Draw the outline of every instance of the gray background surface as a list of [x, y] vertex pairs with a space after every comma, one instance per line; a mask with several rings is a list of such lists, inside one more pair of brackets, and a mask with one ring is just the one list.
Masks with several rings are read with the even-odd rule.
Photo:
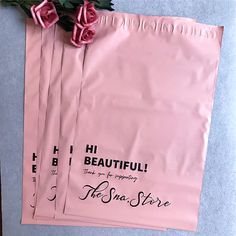
[[137, 229], [117, 229], [50, 226], [20, 225], [21, 209], [22, 165], [23, 125], [24, 60], [25, 52], [25, 34], [24, 15], [16, 9], [9, 7], [0, 7], [0, 147], [3, 208], [3, 226], [4, 236], [26, 236], [30, 235], [39, 236], [99, 236], [122, 236], [126, 235], [133, 236], [139, 235], [148, 236], [178, 236], [196, 235], [203, 236], [236, 236], [236, 1], [221, 0], [114, 0], [116, 10], [125, 12], [158, 15], [167, 15], [184, 16], [195, 18], [200, 22], [225, 26], [221, 60], [220, 66], [211, 128], [201, 201], [198, 232], [194, 233], [170, 230], [165, 232]]

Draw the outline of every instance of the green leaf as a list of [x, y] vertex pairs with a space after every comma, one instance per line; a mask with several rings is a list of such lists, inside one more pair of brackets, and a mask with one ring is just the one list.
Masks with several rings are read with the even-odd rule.
[[58, 0], [61, 5], [63, 6], [67, 1], [68, 0]]
[[90, 0], [90, 2], [93, 2], [95, 7], [99, 9], [104, 9], [112, 11], [115, 10], [111, 7], [115, 4], [112, 3], [112, 0]]
[[18, 6], [19, 4], [17, 2], [13, 1], [6, 2], [4, 1], [0, 1], [0, 4], [4, 6]]
[[68, 16], [66, 15], [62, 16], [61, 16], [58, 22], [58, 23], [64, 30], [68, 32], [73, 30], [74, 24], [73, 20]]
[[30, 10], [28, 10], [30, 9], [25, 6], [26, 5], [20, 4], [20, 6], [26, 14], [28, 17], [32, 18], [32, 15]]
[[69, 0], [69, 2], [74, 4], [77, 5], [81, 5], [85, 2], [82, 0]]
[[70, 9], [74, 9], [74, 5], [69, 2], [65, 2], [64, 5], [65, 8]]
[[0, 3], [4, 6], [10, 6], [8, 5], [13, 6], [18, 6], [19, 4], [17, 0], [2, 0], [4, 1], [0, 1]]
[[43, 1], [41, 0], [17, 0], [18, 2], [26, 6], [30, 6], [31, 7], [33, 5], [37, 5], [41, 3]]

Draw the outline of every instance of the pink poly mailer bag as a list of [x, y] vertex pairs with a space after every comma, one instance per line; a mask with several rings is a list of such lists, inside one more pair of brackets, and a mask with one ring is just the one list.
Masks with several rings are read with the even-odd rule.
[[[76, 106], [78, 106], [78, 99], [80, 95], [81, 69], [83, 59], [84, 49], [77, 50], [72, 46], [65, 44], [65, 49], [63, 55], [67, 59], [63, 60], [62, 77], [62, 89], [63, 91], [61, 97], [62, 97], [61, 110], [61, 129], [59, 151], [58, 173], [57, 178], [57, 186], [56, 190], [57, 194], [56, 201], [56, 218], [61, 219], [74, 220], [76, 226], [76, 220], [81, 220], [92, 221], [89, 218], [66, 216], [63, 214], [68, 178], [69, 164], [72, 154], [72, 146], [74, 138], [75, 120], [76, 122], [77, 111]], [[123, 224], [125, 223], [116, 224], [125, 227], [145, 227], [145, 225], [139, 226], [141, 225]], [[176, 18], [176, 20], [183, 21], [193, 21], [192, 19], [184, 18]], [[112, 222], [113, 225], [116, 223]]]
[[[41, 151], [43, 147], [44, 133], [44, 129], [46, 120], [47, 104], [48, 94], [50, 81], [52, 64], [52, 60], [54, 45], [55, 32], [55, 28], [54, 27], [52, 28], [46, 29], [41, 32], [43, 32], [42, 37], [42, 48], [40, 60], [40, 72], [39, 89], [38, 94], [39, 92], [39, 100], [38, 107], [39, 105], [38, 119], [38, 123], [37, 130], [38, 128], [37, 137], [37, 162], [36, 183], [36, 194], [38, 190], [38, 186], [39, 180], [38, 182], [40, 172], [41, 156]], [[48, 40], [48, 38], [50, 38], [53, 40]], [[37, 202], [37, 198], [36, 196], [36, 200]]]
[[197, 227], [199, 203], [211, 116], [217, 71], [218, 67], [223, 27], [212, 26], [191, 22], [179, 22], [174, 19], [168, 19], [118, 13], [104, 13], [96, 27], [96, 34], [94, 42], [86, 47], [78, 118], [78, 127], [75, 140], [65, 210], [65, 214], [136, 224], [141, 224], [152, 227], [158, 226], [195, 231]]
[[26, 27], [26, 46], [25, 79], [25, 91], [24, 114], [24, 148], [23, 171], [23, 182], [22, 205], [22, 223], [25, 224], [29, 223], [33, 223], [33, 217], [35, 201], [34, 197], [35, 189], [36, 162], [37, 138], [37, 131], [38, 117], [38, 103], [39, 95], [38, 97], [40, 68], [39, 64], [40, 60], [41, 44], [41, 28], [35, 26], [31, 21], [27, 21]]
[[[58, 163], [57, 191], [56, 210], [56, 218], [66, 217], [63, 213], [64, 206], [65, 202], [68, 179], [69, 166], [68, 164], [70, 161], [72, 156], [71, 152], [73, 149], [74, 136], [75, 124], [77, 113], [78, 99], [80, 95], [80, 88], [81, 78], [79, 78], [78, 74], [82, 75], [81, 67], [83, 62], [83, 58], [84, 52], [83, 48], [75, 51], [75, 48], [69, 45], [65, 45], [66, 47], [64, 54], [66, 60], [63, 61], [62, 80], [64, 77], [64, 82], [62, 81], [62, 90], [64, 91], [64, 95], [62, 95], [62, 100], [61, 115], [62, 119], [61, 120], [60, 148], [60, 155], [62, 157]], [[172, 17], [177, 21], [195, 21], [194, 19], [177, 17]], [[103, 12], [99, 14], [102, 16]], [[169, 16], [164, 18], [170, 18]], [[76, 57], [77, 53], [79, 55]]]
[[58, 149], [60, 123], [61, 83], [61, 70], [63, 50], [64, 35], [64, 31], [59, 27], [55, 25], [54, 34], [54, 39], [49, 37], [47, 39], [48, 41], [53, 40], [53, 45], [52, 62], [49, 82], [47, 104], [45, 123], [41, 147], [38, 154], [40, 159], [40, 166], [38, 180], [37, 198], [36, 205], [35, 216], [52, 217], [55, 215], [50, 215], [49, 207], [54, 208], [55, 202], [55, 191], [56, 185], [51, 180], [57, 173]]

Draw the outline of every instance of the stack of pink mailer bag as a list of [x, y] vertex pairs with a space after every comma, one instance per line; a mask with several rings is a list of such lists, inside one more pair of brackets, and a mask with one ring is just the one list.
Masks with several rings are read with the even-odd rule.
[[26, 23], [25, 103], [24, 108], [24, 143], [22, 224], [39, 224], [108, 227], [125, 227], [164, 230], [169, 228], [182, 230], [197, 231], [198, 215], [208, 140], [223, 30], [223, 27], [197, 23], [194, 19], [175, 17], [149, 16], [103, 11], [99, 11], [99, 21], [95, 26], [96, 33], [93, 43], [76, 49], [70, 42], [71, 33], [65, 31], [57, 25], [44, 30], [28, 19]]

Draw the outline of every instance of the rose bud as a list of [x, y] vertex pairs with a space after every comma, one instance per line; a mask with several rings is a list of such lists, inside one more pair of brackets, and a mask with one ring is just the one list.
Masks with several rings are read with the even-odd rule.
[[53, 3], [46, 0], [45, 0], [38, 5], [33, 5], [31, 8], [31, 13], [34, 20], [35, 24], [39, 24], [44, 28], [48, 28], [55, 24], [59, 19], [59, 17], [56, 11], [56, 9]]
[[87, 1], [85, 1], [83, 6], [82, 6], [77, 9], [76, 16], [76, 20], [78, 24], [80, 24], [85, 27], [91, 26], [95, 24], [98, 20], [98, 16], [95, 9], [93, 4]]
[[81, 47], [86, 44], [88, 44], [92, 42], [95, 34], [95, 30], [89, 27], [83, 27], [79, 24], [75, 24], [74, 27], [71, 39], [72, 44], [76, 46], [77, 47]]

